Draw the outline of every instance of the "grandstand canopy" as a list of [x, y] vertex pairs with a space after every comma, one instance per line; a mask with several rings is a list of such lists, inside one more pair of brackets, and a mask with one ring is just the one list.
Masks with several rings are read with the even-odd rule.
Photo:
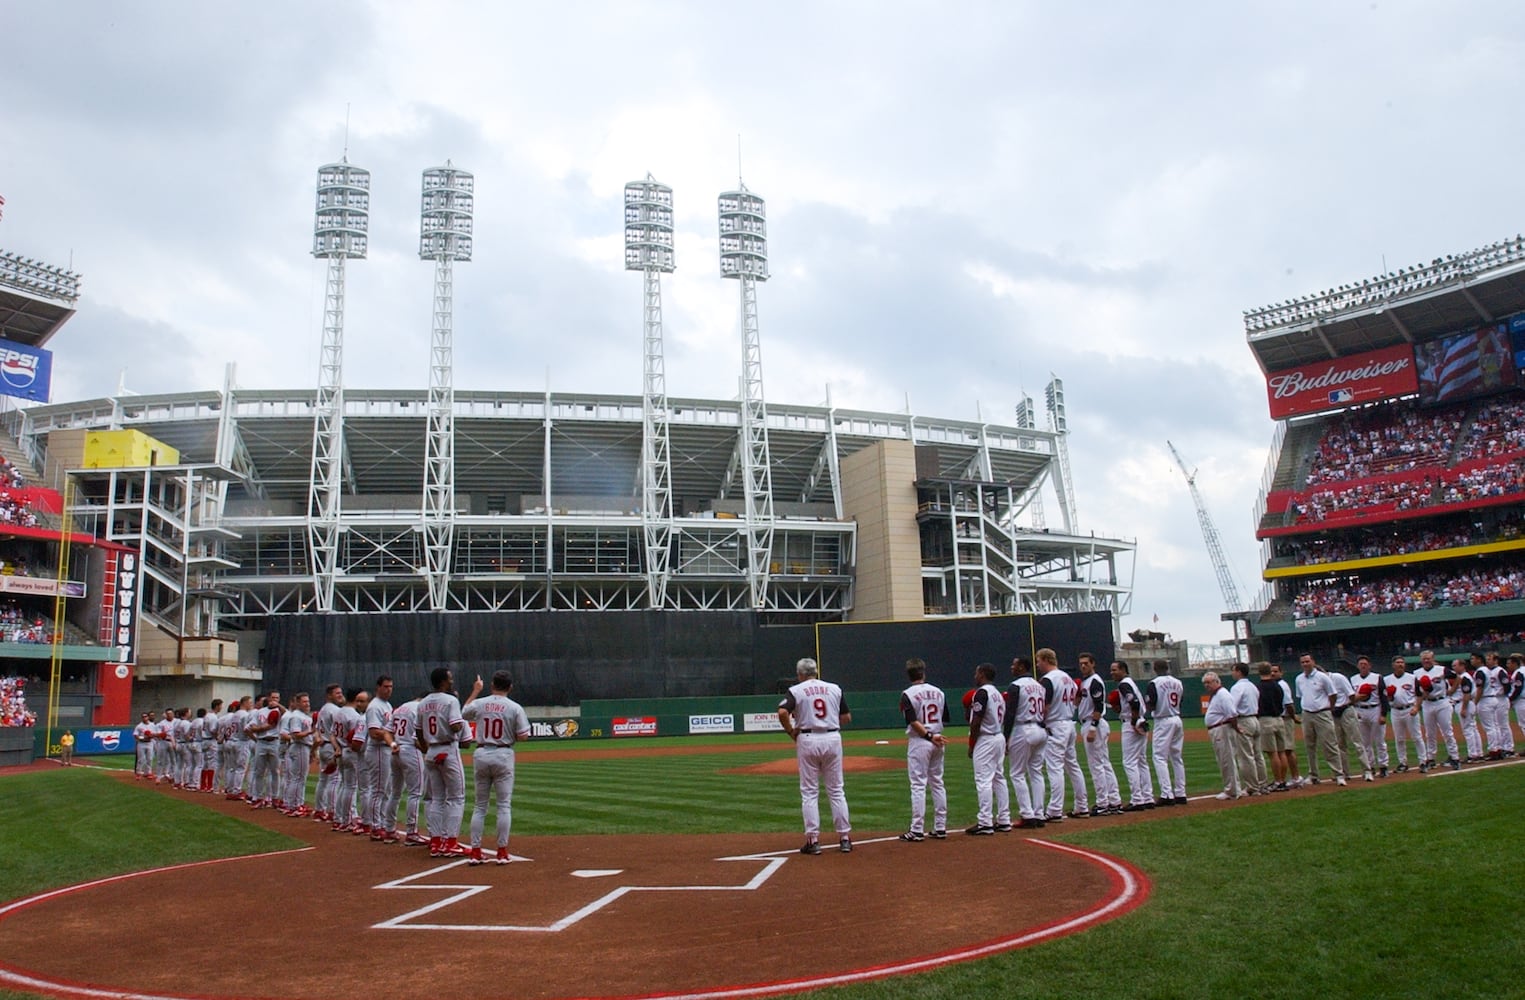
[[28, 346], [42, 346], [74, 313], [79, 294], [79, 276], [68, 270], [8, 251], [0, 250], [0, 338]]
[[1249, 346], [1264, 372], [1268, 373], [1391, 346], [1419, 343], [1439, 335], [1494, 321], [1525, 309], [1525, 239], [1518, 237], [1465, 254], [1448, 256], [1432, 262], [1244, 313]]

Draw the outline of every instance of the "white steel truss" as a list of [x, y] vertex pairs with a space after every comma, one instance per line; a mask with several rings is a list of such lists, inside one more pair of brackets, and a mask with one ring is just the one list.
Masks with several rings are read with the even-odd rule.
[[669, 417], [665, 378], [660, 272], [654, 269], [644, 271], [644, 371], [642, 461], [642, 517], [645, 545], [647, 589], [647, 605], [653, 609], [666, 607], [672, 539], [673, 506], [672, 501]]
[[456, 519], [454, 458], [453, 325], [453, 267], [451, 257], [442, 254], [436, 262], [427, 413], [424, 507], [425, 568], [431, 609], [442, 610], [446, 608]]
[[764, 398], [755, 280], [748, 274], [740, 278], [740, 288], [743, 334], [743, 364], [741, 420], [742, 456], [748, 564], [747, 569], [752, 608], [760, 609], [766, 607], [771, 561], [774, 514], [766, 405]]
[[320, 355], [320, 370], [315, 406], [313, 443], [308, 510], [308, 528], [315, 592], [316, 611], [333, 611], [334, 582], [337, 563], [343, 460], [343, 391], [342, 371], [345, 256], [336, 253], [328, 261], [323, 334]]

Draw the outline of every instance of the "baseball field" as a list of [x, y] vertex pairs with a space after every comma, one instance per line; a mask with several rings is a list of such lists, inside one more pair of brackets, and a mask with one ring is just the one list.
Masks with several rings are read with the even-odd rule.
[[[889, 838], [905, 828], [908, 812], [902, 734], [851, 732], [847, 781], [857, 852], [800, 859], [798, 789], [786, 765], [793, 748], [781, 737], [698, 737], [601, 743], [529, 743], [519, 753], [512, 847], [536, 855], [538, 863], [485, 869], [514, 912], [537, 906], [530, 876], [548, 871], [552, 854], [573, 858], [616, 842], [639, 854], [627, 867], [683, 858], [690, 844], [722, 844], [756, 864], [776, 856], [792, 906], [772, 924], [749, 924], [751, 900], [732, 893], [713, 921], [695, 894], [685, 895], [686, 914], [589, 937], [670, 937], [681, 925], [735, 922], [745, 933], [696, 957], [709, 964], [704, 988], [799, 981], [810, 950], [843, 954], [854, 969], [888, 968], [880, 950], [895, 943], [909, 956], [944, 955], [927, 970], [811, 992], [812, 998], [1143, 997], [1519, 996], [1512, 925], [1519, 910], [1518, 825], [1525, 812], [1525, 769], [1511, 763], [1280, 794], [1227, 805], [1208, 800], [1143, 814], [1051, 824], [1031, 841], [1018, 834], [905, 844]], [[331, 904], [365, 906], [399, 869], [426, 869], [431, 861], [405, 849], [360, 843], [315, 824], [131, 780], [128, 758], [95, 758], [96, 767], [0, 773], [0, 902], [126, 873], [213, 859], [305, 850], [187, 870], [212, 873], [237, 898], [269, 899], [212, 924], [212, 961], [186, 950], [184, 970], [167, 969], [176, 954], [154, 955], [157, 981], [133, 982], [132, 927], [149, 928], [159, 912], [192, 904], [145, 881], [128, 880], [68, 897], [90, 905], [41, 904], [0, 911], [0, 971], [50, 965], [89, 972], [36, 980], [51, 994], [100, 995], [48, 983], [90, 983], [158, 995], [211, 997], [362, 996], [366, 991], [342, 956], [379, 955], [395, 970], [472, 960], [467, 934], [441, 942], [416, 928], [363, 923], [350, 940], [335, 940], [322, 921], [289, 920]], [[1118, 859], [1142, 874], [1146, 892], [1108, 919], [1022, 947], [1009, 946], [1004, 913], [1068, 913], [1066, 881], [1099, 881], [1069, 862], [1064, 846]], [[598, 961], [574, 940], [539, 934], [531, 945], [493, 937], [507, 966], [546, 952], [535, 989], [472, 990], [473, 997], [684, 995], [663, 981], [643, 981], [638, 954], [619, 960], [627, 973], [607, 989], [590, 987], [573, 972]], [[956, 742], [947, 761], [951, 829], [972, 821], [974, 798], [970, 765]], [[1188, 794], [1209, 796], [1221, 787], [1206, 743], [1187, 741]], [[289, 986], [239, 973], [271, 964], [292, 971]], [[278, 956], [264, 937], [289, 924], [295, 936]], [[967, 958], [981, 949], [942, 947], [949, 940], [997, 944], [991, 957]], [[238, 882], [238, 866], [261, 865], [251, 888]], [[997, 906], [974, 897], [994, 887]], [[428, 995], [418, 984], [401, 995]]]

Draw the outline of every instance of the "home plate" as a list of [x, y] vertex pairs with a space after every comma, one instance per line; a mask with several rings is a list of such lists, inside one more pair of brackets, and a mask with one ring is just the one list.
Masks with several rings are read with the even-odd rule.
[[606, 877], [621, 874], [623, 870], [617, 869], [583, 869], [570, 872], [574, 877], [589, 878]]

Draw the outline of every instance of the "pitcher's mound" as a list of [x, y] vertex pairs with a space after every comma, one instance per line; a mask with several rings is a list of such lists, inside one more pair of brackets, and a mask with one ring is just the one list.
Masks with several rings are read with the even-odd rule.
[[[903, 759], [846, 755], [843, 759], [843, 773], [864, 773], [888, 770], [904, 769], [905, 763]], [[796, 761], [792, 759], [783, 759], [721, 770], [722, 774], [779, 775], [794, 775], [798, 773]]]

